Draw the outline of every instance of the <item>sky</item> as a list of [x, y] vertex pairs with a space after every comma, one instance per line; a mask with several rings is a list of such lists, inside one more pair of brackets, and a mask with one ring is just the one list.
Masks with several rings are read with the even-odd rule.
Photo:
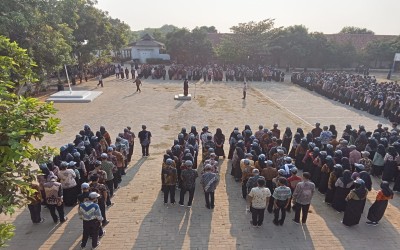
[[151, 0], [147, 1], [129, 0], [98, 0], [97, 7], [107, 12], [114, 18], [118, 18], [128, 24], [132, 30], [141, 30], [145, 28], [158, 28], [165, 24], [170, 24], [191, 29], [197, 26], [215, 26], [220, 33], [230, 32], [230, 27], [244, 22], [259, 21], [269, 18], [275, 19], [275, 27], [297, 25], [304, 25], [312, 32], [316, 31], [328, 34], [337, 33], [345, 26], [355, 26], [369, 29], [380, 35], [400, 35], [400, 0], [311, 0], [200, 0], [196, 1], [186, 0]]

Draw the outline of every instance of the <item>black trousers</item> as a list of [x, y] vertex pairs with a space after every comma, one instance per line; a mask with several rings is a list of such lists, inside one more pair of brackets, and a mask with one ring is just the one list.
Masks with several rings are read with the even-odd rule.
[[179, 204], [182, 205], [184, 204], [184, 197], [187, 191], [189, 192], [189, 200], [187, 204], [189, 206], [193, 205], [192, 204], [193, 199], [195, 190], [195, 188], [189, 189], [183, 188], [182, 186], [180, 193], [180, 199]]
[[122, 181], [120, 172], [117, 170], [114, 174], [113, 172], [114, 177], [113, 182], [114, 186], [114, 190], [118, 188], [119, 183], [121, 183], [121, 181]]
[[98, 243], [98, 241], [100, 222], [96, 219], [88, 221], [83, 220], [83, 235], [81, 245], [81, 247], [86, 247], [86, 244], [88, 240], [89, 236], [91, 236], [92, 240], [92, 248], [93, 248], [97, 247]]
[[141, 144], [142, 148], [142, 155], [145, 156], [149, 156], [149, 145], [146, 146], [142, 145]]
[[129, 161], [130, 163], [133, 154], [134, 148], [134, 144], [130, 144], [129, 147], [129, 152], [127, 156], [128, 163]]
[[57, 205], [47, 204], [47, 207], [49, 210], [54, 222], [56, 223], [58, 220], [58, 218], [55, 212], [56, 208], [58, 213], [60, 220], [60, 222], [64, 222], [65, 221], [64, 210], [64, 204], [62, 204], [59, 206]]
[[110, 194], [110, 198], [113, 196], [114, 192], [114, 180], [112, 179], [107, 181], [106, 180], [106, 184], [109, 190]]
[[300, 222], [300, 212], [302, 212], [302, 223], [306, 223], [307, 218], [310, 205], [311, 204], [303, 205], [296, 202], [294, 206], [295, 214], [295, 218], [293, 219], [297, 222]]
[[215, 205], [214, 192], [205, 192], [205, 200], [207, 208], [214, 208]]
[[258, 208], [251, 207], [252, 219], [253, 226], [261, 226], [263, 224], [265, 208], [261, 209], [256, 209]]
[[247, 185], [247, 180], [245, 180], [244, 182], [243, 180], [242, 187], [242, 196], [245, 200], [247, 196], [247, 190], [246, 183]]
[[171, 203], [175, 203], [175, 187], [177, 186], [173, 185], [165, 185], [163, 189], [164, 193], [164, 203], [167, 203], [168, 201], [168, 197], [170, 197], [170, 201]]
[[41, 204], [40, 202], [36, 204], [30, 204], [29, 203], [28, 208], [30, 212], [31, 219], [33, 223], [39, 223], [41, 220]]
[[101, 213], [101, 214], [103, 218], [103, 222], [107, 221], [106, 220], [106, 205], [104, 199], [105, 198], [101, 198], [102, 200], [100, 201], [99, 199], [98, 203]]
[[[286, 210], [285, 205], [287, 204], [287, 200], [283, 201], [279, 200], [277, 200], [277, 208], [274, 208], [274, 222], [278, 222], [282, 225], [284, 223], [286, 216]], [[279, 214], [281, 211], [281, 218], [279, 221]]]

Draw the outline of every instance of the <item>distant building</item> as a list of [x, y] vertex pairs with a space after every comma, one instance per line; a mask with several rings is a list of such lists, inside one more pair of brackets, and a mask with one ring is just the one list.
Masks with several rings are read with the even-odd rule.
[[141, 39], [137, 41], [130, 44], [119, 52], [120, 54], [119, 56], [124, 60], [122, 61], [127, 61], [131, 60], [135, 62], [146, 63], [148, 62], [148, 59], [153, 60], [159, 60], [170, 61], [170, 55], [162, 53], [165, 49], [165, 45], [162, 43], [157, 41], [149, 34], [145, 34]]

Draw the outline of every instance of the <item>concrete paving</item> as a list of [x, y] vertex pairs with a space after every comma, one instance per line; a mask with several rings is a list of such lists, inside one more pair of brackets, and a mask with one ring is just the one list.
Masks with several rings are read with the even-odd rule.
[[[234, 181], [230, 174], [230, 160], [220, 160], [221, 181], [216, 191], [216, 208], [212, 211], [205, 208], [204, 197], [198, 183], [196, 190], [193, 207], [189, 209], [177, 206], [164, 206], [160, 189], [160, 171], [163, 153], [170, 147], [182, 127], [189, 128], [195, 124], [200, 132], [203, 125], [208, 125], [213, 133], [219, 126], [227, 137], [236, 125], [242, 130], [245, 124], [250, 124], [254, 132], [260, 123], [270, 128], [276, 121], [283, 130], [287, 125], [293, 129], [301, 127], [308, 131], [317, 120], [323, 125], [335, 124], [340, 132], [348, 122], [354, 126], [362, 124], [368, 129], [374, 129], [378, 121], [387, 124], [385, 120], [331, 101], [311, 92], [288, 83], [251, 83], [246, 100], [242, 100], [242, 84], [234, 82], [224, 83], [196, 83], [196, 94], [194, 83], [190, 84], [191, 101], [175, 101], [173, 96], [183, 92], [183, 82], [155, 80], [143, 80], [142, 93], [136, 93], [132, 80], [118, 80], [111, 77], [104, 80], [103, 94], [91, 103], [79, 104], [61, 103], [55, 104], [61, 121], [61, 132], [47, 137], [34, 145], [48, 145], [58, 147], [74, 139], [76, 133], [89, 123], [95, 132], [103, 124], [114, 139], [116, 135], [129, 125], [137, 134], [144, 123], [153, 135], [149, 158], [142, 158], [139, 147], [135, 148], [133, 159], [120, 188], [113, 199], [115, 205], [108, 210], [108, 218], [111, 222], [106, 226], [107, 234], [101, 241], [101, 249], [398, 249], [400, 241], [400, 206], [398, 193], [391, 202], [384, 218], [378, 227], [368, 227], [365, 223], [367, 210], [375, 198], [378, 180], [374, 180], [374, 190], [369, 194], [366, 208], [359, 225], [349, 228], [343, 226], [340, 222], [343, 216], [324, 204], [322, 195], [315, 193], [307, 225], [296, 225], [291, 220], [294, 214], [288, 214], [284, 225], [278, 227], [272, 224], [272, 215], [266, 213], [264, 226], [259, 229], [252, 228], [249, 223], [251, 215], [245, 213], [245, 202], [241, 197], [240, 185]], [[42, 210], [45, 223], [32, 226], [27, 209], [21, 209], [12, 217], [0, 216], [1, 221], [13, 222], [16, 226], [16, 234], [7, 249], [79, 249], [82, 229], [82, 224], [77, 215], [77, 208], [66, 210], [69, 220], [61, 225], [54, 225], [47, 209]], [[97, 90], [95, 81], [73, 88], [79, 90]]]

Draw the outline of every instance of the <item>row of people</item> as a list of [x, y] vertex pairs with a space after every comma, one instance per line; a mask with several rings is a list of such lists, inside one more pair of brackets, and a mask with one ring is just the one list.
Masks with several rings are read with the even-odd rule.
[[327, 98], [335, 100], [347, 105], [353, 106], [354, 108], [365, 111], [377, 116], [383, 116], [393, 122], [400, 123], [400, 107], [399, 98], [400, 87], [394, 82], [381, 82], [379, 83], [375, 77], [350, 74], [346, 72], [334, 72], [330, 73], [326, 72], [300, 72], [298, 73], [293, 73], [291, 78], [292, 82], [301, 86], [307, 88], [327, 97]]

